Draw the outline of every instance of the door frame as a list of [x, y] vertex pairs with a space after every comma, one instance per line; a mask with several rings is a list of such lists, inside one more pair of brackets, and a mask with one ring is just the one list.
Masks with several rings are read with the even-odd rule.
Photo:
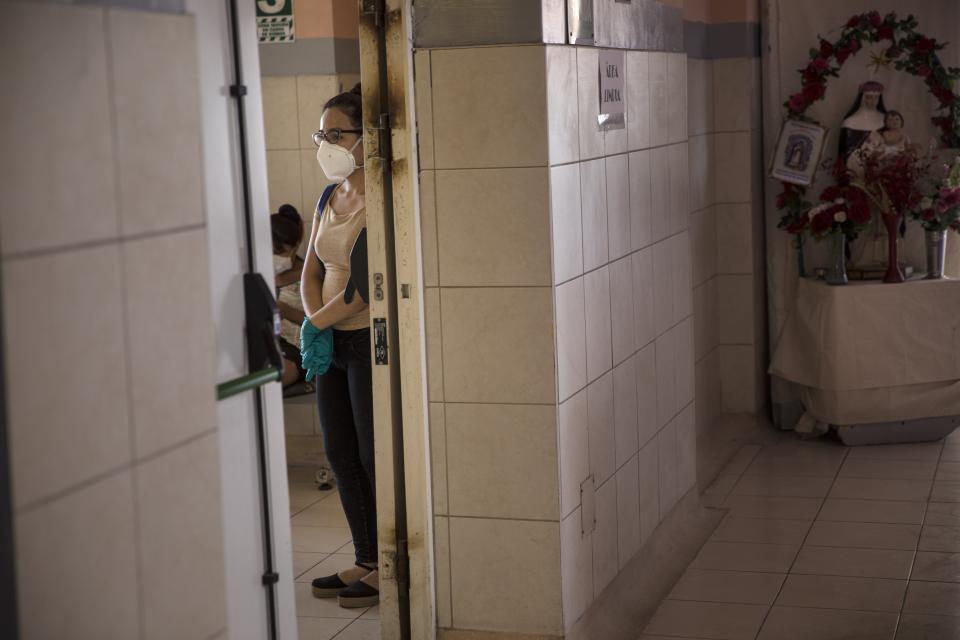
[[[371, 318], [386, 318], [388, 329], [388, 366], [373, 366], [379, 543], [383, 573], [381, 581], [381, 637], [385, 640], [408, 638], [431, 640], [436, 637], [436, 626], [433, 527], [426, 365], [423, 270], [420, 224], [419, 171], [414, 86], [411, 0], [361, 0], [359, 25], [365, 141], [366, 187]], [[384, 275], [382, 299], [376, 300], [377, 273]]]

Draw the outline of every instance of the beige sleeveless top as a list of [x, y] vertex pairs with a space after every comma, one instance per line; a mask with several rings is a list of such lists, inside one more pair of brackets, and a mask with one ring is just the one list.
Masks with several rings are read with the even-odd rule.
[[[366, 227], [365, 209], [346, 215], [336, 214], [328, 203], [322, 214], [315, 242], [315, 250], [325, 269], [325, 273], [322, 288], [322, 304], [326, 304], [345, 290], [350, 274], [350, 256], [359, 234]], [[361, 311], [336, 323], [333, 328], [339, 330], [355, 330], [369, 327], [369, 309], [365, 306]]]

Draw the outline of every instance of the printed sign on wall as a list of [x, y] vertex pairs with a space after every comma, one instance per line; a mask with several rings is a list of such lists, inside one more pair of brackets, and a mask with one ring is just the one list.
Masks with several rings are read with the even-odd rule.
[[623, 124], [625, 109], [625, 52], [621, 50], [600, 50], [598, 55], [599, 65], [599, 124]]
[[259, 43], [272, 43], [291, 42], [295, 41], [293, 6], [293, 0], [256, 0], [256, 17]]

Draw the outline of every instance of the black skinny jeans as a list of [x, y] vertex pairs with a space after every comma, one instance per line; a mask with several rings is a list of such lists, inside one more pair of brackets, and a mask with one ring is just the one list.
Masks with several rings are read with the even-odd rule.
[[356, 563], [378, 564], [373, 425], [372, 383], [369, 328], [351, 331], [334, 330], [334, 352], [332, 365], [325, 374], [316, 378], [317, 403], [327, 457], [336, 476], [340, 498], [351, 532], [356, 553]]

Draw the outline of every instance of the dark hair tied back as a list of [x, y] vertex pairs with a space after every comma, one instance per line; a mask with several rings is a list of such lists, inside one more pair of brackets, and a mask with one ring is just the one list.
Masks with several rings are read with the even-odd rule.
[[341, 93], [328, 100], [324, 106], [324, 110], [333, 108], [337, 108], [344, 112], [350, 120], [353, 127], [358, 128], [362, 128], [362, 109], [361, 84], [357, 83], [350, 91]]
[[303, 237], [303, 227], [302, 220], [296, 208], [288, 203], [280, 206], [278, 212], [271, 215], [271, 227], [274, 253], [283, 253], [287, 247], [298, 247]]

